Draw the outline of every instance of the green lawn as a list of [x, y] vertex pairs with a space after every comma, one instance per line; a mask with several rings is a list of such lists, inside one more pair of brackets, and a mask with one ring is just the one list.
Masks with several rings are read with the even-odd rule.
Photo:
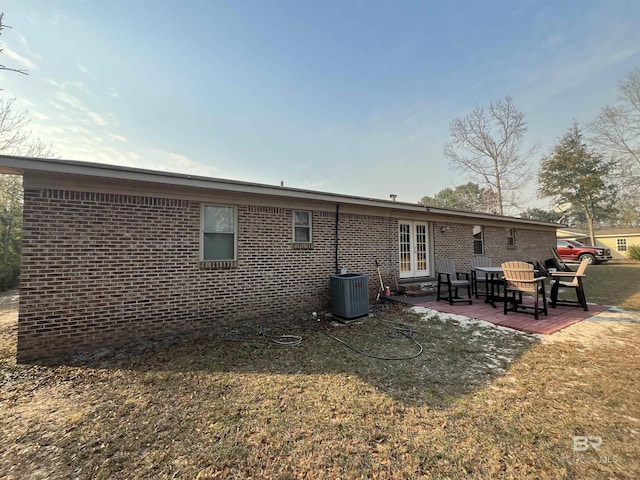
[[[604, 305], [612, 305], [631, 310], [640, 310], [640, 262], [635, 263], [616, 263], [588, 266], [586, 271], [585, 290], [587, 301]], [[572, 266], [573, 270], [577, 267]], [[571, 294], [575, 296], [573, 292]]]

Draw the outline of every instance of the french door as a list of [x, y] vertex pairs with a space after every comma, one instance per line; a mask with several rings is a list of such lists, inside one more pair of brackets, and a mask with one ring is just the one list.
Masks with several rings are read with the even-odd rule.
[[411, 221], [399, 221], [398, 227], [399, 251], [399, 274], [400, 278], [407, 278], [429, 276], [429, 265], [428, 224], [425, 222]]

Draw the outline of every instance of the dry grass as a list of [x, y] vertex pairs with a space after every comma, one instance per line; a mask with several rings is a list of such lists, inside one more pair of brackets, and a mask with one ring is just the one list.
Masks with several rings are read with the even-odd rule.
[[[639, 478], [640, 382], [640, 323], [580, 322], [549, 342], [508, 330], [422, 317], [405, 309], [385, 308], [375, 316], [340, 328], [325, 321], [290, 319], [286, 331], [303, 337], [298, 347], [280, 347], [258, 343], [230, 342], [215, 338], [102, 351], [48, 365], [16, 365], [12, 357], [15, 352], [15, 309], [3, 311], [0, 323], [0, 477], [12, 479], [37, 478], [467, 478]], [[411, 356], [419, 348], [411, 339], [387, 337], [391, 321], [401, 321], [422, 333], [423, 355], [404, 361], [385, 361], [359, 355], [325, 334], [329, 333], [359, 349], [382, 355]], [[600, 451], [574, 452], [572, 436], [601, 436]], [[592, 330], [588, 343], [578, 334], [586, 324]], [[264, 339], [244, 332], [245, 339]]]

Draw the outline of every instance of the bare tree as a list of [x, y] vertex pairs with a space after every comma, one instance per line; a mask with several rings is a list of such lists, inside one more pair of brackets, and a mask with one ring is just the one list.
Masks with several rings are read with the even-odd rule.
[[[0, 179], [0, 290], [14, 287], [18, 281], [20, 269], [21, 239], [22, 227], [22, 177], [18, 175], [9, 175], [1, 174]], [[28, 130], [29, 120], [26, 112], [16, 112], [14, 105], [15, 100], [4, 95], [0, 94], [0, 154], [29, 156], [34, 157], [55, 157], [52, 149], [38, 138], [32, 139], [32, 133]]]
[[46, 144], [38, 138], [32, 138], [32, 132], [28, 130], [29, 123], [28, 112], [16, 112], [14, 108], [15, 99], [0, 94], [0, 154], [19, 155], [33, 157], [55, 157], [56, 155], [52, 150], [51, 146]]
[[4, 96], [0, 96], [0, 153], [12, 154], [21, 147], [27, 140], [25, 129], [29, 123], [26, 112], [15, 113], [13, 109], [14, 99]]
[[[0, 70], [10, 71], [26, 75], [28, 75], [28, 71], [21, 69], [17, 69], [8, 67], [3, 64], [0, 64]], [[0, 35], [2, 35], [2, 30], [6, 28], [11, 28], [10, 26], [6, 25], [3, 23], [3, 19], [4, 13], [0, 13]], [[0, 50], [0, 54], [3, 53], [3, 49], [1, 47]]]
[[478, 106], [469, 114], [462, 118], [455, 118], [449, 125], [451, 140], [445, 144], [444, 154], [448, 159], [451, 167], [464, 173], [472, 180], [495, 192], [496, 200], [495, 210], [500, 214], [504, 214], [505, 206], [516, 206], [517, 190], [533, 177], [527, 160], [538, 150], [538, 144], [526, 150], [523, 146], [523, 138], [527, 128], [523, 113], [517, 109], [511, 97], [506, 98], [490, 104], [488, 110]]
[[640, 187], [640, 67], [628, 73], [619, 84], [618, 106], [605, 106], [596, 119], [589, 127], [594, 145], [604, 154], [610, 157], [616, 163], [615, 175], [623, 189], [627, 189], [631, 192], [637, 192]]

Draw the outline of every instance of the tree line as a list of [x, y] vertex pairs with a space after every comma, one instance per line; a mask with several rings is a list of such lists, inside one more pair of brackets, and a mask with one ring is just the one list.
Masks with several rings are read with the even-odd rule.
[[[21, 175], [0, 174], [0, 291], [17, 286], [20, 271], [23, 192]], [[6, 95], [4, 91], [0, 91], [0, 154], [50, 158], [56, 156], [51, 146], [42, 141], [38, 138], [34, 138], [29, 128], [30, 120], [27, 112], [19, 110], [16, 106], [16, 100]], [[13, 68], [0, 63], [0, 71], [16, 73], [27, 75], [27, 71], [17, 68]], [[12, 28], [3, 23], [3, 14], [0, 12], [0, 37], [6, 28]], [[4, 51], [0, 47], [0, 54]]]
[[[640, 227], [640, 67], [630, 72], [619, 82], [617, 104], [603, 107], [596, 119], [583, 128], [575, 120], [549, 152], [541, 156], [537, 169], [531, 168], [530, 159], [539, 152], [539, 144], [525, 149], [524, 138], [528, 127], [523, 115], [511, 97], [489, 104], [488, 108], [476, 107], [471, 113], [453, 120], [449, 126], [450, 140], [444, 145], [444, 155], [451, 168], [465, 174], [471, 181], [463, 185], [444, 189], [433, 196], [424, 196], [420, 204], [499, 214], [507, 212], [529, 219], [554, 222], [561, 220], [586, 226], [594, 243], [594, 229], [606, 227]], [[565, 217], [567, 212], [535, 208], [521, 209], [522, 187], [530, 181], [537, 182], [537, 196], [570, 209], [570, 218]]]

